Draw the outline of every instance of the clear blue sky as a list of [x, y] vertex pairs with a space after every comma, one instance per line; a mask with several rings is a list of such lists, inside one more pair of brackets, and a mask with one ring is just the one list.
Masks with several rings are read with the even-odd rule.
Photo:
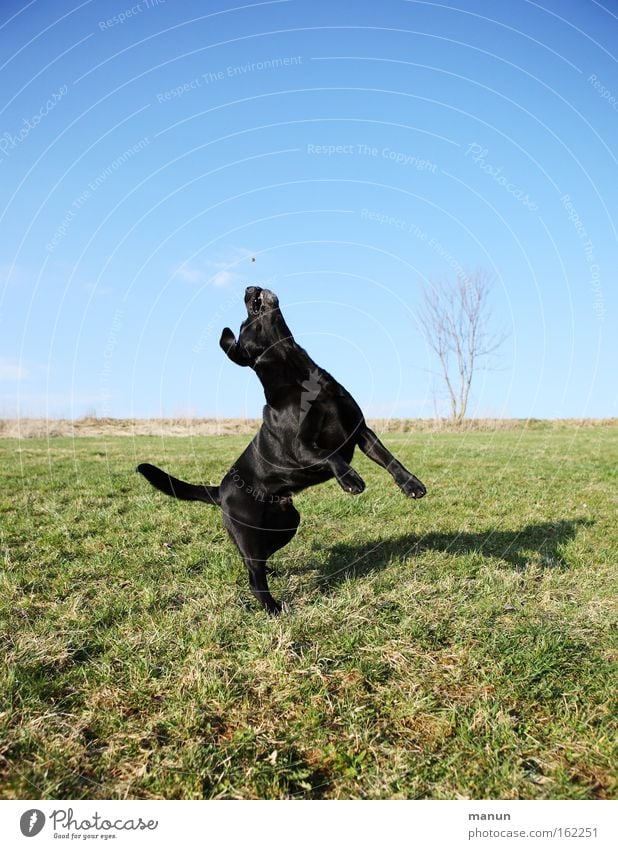
[[3, 0], [0, 10], [1, 75], [0, 116], [0, 415], [248, 415], [260, 415], [262, 392], [253, 372], [232, 366], [217, 346], [223, 325], [237, 330], [244, 313], [241, 297], [245, 285], [261, 284], [276, 290], [292, 330], [311, 355], [350, 389], [370, 416], [433, 416], [435, 364], [416, 317], [423, 281], [462, 268], [486, 267], [495, 277], [492, 305], [494, 327], [509, 334], [493, 371], [478, 373], [471, 412], [479, 416], [618, 416], [617, 160], [618, 150], [618, 3], [589, 0], [406, 2], [312, 2], [301, 0], [257, 3], [101, 0]]

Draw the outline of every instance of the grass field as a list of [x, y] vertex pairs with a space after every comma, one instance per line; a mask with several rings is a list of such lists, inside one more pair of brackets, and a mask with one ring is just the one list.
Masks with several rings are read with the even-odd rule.
[[421, 503], [406, 501], [384, 472], [358, 454], [354, 464], [368, 484], [364, 495], [352, 499], [331, 482], [296, 498], [303, 520], [296, 539], [274, 559], [273, 595], [286, 601], [288, 612], [278, 620], [268, 619], [250, 596], [245, 570], [222, 529], [220, 512], [205, 505], [178, 503], [151, 489], [133, 470], [137, 461], [152, 461], [185, 479], [217, 482], [247, 442], [247, 436], [172, 438], [142, 436], [0, 440], [3, 483], [0, 499], [2, 560], [0, 602], [0, 795], [5, 798], [610, 798], [618, 797], [617, 613], [618, 553], [618, 427], [522, 426], [493, 432], [412, 432], [384, 437], [393, 451], [426, 483], [430, 494]]

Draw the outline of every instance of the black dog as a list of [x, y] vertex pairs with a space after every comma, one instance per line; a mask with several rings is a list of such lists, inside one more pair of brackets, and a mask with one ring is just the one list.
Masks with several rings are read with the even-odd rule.
[[242, 323], [238, 342], [230, 328], [223, 329], [220, 345], [233, 363], [253, 368], [264, 387], [266, 402], [261, 429], [219, 486], [194, 485], [175, 479], [151, 464], [140, 464], [137, 469], [153, 485], [165, 493], [180, 499], [204, 501], [222, 507], [225, 526], [248, 568], [251, 591], [271, 615], [279, 613], [282, 607], [270, 594], [267, 582], [267, 559], [293, 539], [301, 518], [293, 504], [293, 494], [334, 477], [346, 492], [359, 495], [365, 488], [364, 480], [350, 466], [356, 445], [377, 464], [387, 469], [406, 496], [419, 499], [427, 493], [424, 485], [395, 458], [367, 425], [360, 409], [349, 393], [329, 374], [314, 363], [303, 348], [296, 343], [282, 315], [276, 295], [267, 289], [248, 287], [244, 296], [249, 317]]

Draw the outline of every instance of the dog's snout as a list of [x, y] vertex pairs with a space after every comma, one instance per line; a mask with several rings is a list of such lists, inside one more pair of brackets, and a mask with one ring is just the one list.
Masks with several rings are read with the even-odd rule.
[[254, 296], [258, 294], [262, 290], [258, 287], [252, 286], [246, 288], [246, 296]]

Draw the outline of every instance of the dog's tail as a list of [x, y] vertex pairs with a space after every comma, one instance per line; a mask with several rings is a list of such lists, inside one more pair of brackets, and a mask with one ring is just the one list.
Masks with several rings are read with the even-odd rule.
[[172, 476], [155, 466], [147, 463], [141, 463], [136, 470], [140, 473], [156, 488], [168, 495], [183, 500], [201, 501], [220, 506], [221, 504], [219, 486], [195, 485], [180, 480]]

